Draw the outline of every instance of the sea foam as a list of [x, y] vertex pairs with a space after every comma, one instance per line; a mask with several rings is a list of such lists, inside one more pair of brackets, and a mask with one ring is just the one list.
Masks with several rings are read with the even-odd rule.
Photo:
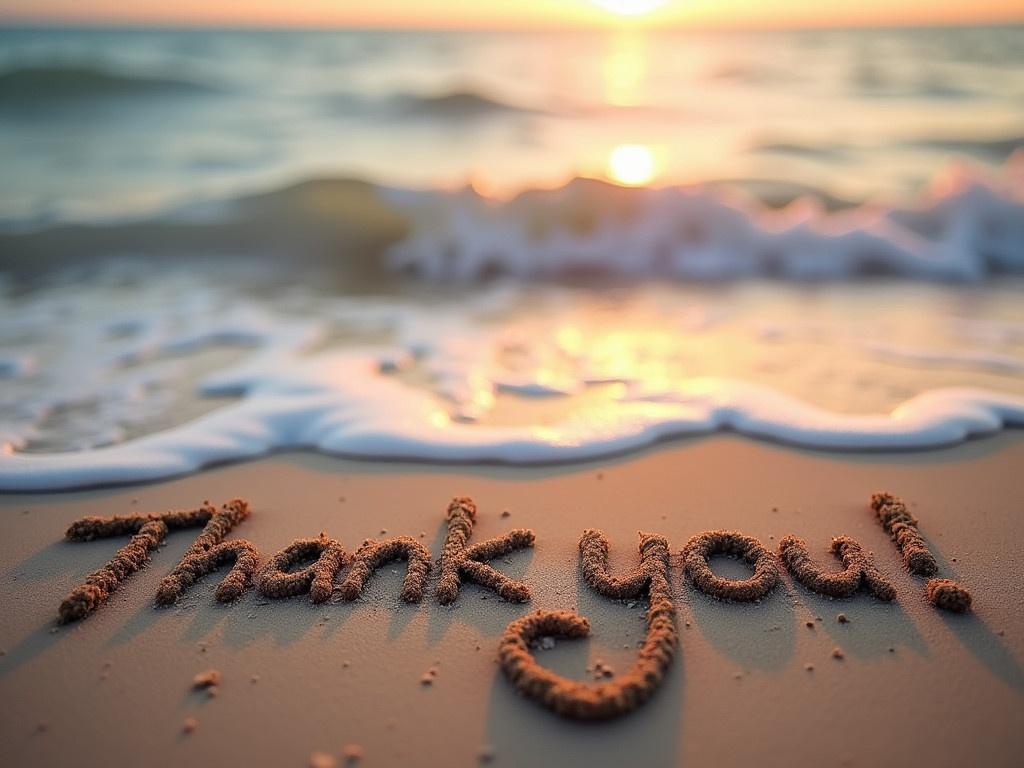
[[[112, 431], [125, 415], [116, 397], [148, 380], [171, 377], [176, 355], [223, 344], [247, 350], [242, 359], [204, 376], [198, 386], [205, 395], [236, 395], [239, 399], [196, 419], [125, 441], [114, 434], [109, 445], [62, 453], [18, 453], [16, 435], [7, 434], [8, 451], [0, 457], [0, 490], [43, 491], [167, 478], [224, 461], [247, 459], [278, 450], [309, 449], [348, 457], [446, 462], [499, 462], [522, 465], [595, 459], [638, 449], [665, 439], [727, 430], [793, 445], [832, 450], [892, 450], [942, 446], [1024, 424], [1024, 397], [969, 387], [930, 389], [908, 399], [886, 414], [839, 413], [762, 384], [733, 378], [673, 374], [672, 350], [663, 348], [676, 334], [705, 334], [723, 319], [716, 312], [665, 311], [666, 297], [656, 296], [651, 310], [668, 326], [630, 337], [625, 327], [606, 337], [590, 336], [550, 311], [527, 322], [503, 317], [523, 297], [517, 287], [488, 291], [461, 307], [416, 307], [399, 301], [354, 299], [328, 303], [311, 316], [282, 318], [266, 308], [239, 300], [223, 308], [215, 295], [197, 289], [186, 310], [170, 319], [153, 312], [145, 323], [124, 317], [95, 324], [109, 344], [103, 356], [82, 323], [66, 365], [76, 370], [55, 373], [59, 386], [38, 395], [40, 413], [56, 410], [67, 397], [115, 400], [91, 416]], [[562, 410], [557, 417], [505, 423], [490, 418], [499, 396], [523, 400], [567, 400], [593, 387], [610, 388], [598, 403]], [[326, 343], [332, 322], [370, 334], [388, 329], [392, 342], [375, 346], [357, 342], [339, 348]], [[35, 319], [41, 323], [61, 302], [41, 303]], [[549, 322], [558, 330], [554, 342], [540, 330]], [[31, 332], [31, 317], [23, 316], [23, 332]], [[498, 320], [487, 326], [478, 322], [487, 315]]]
[[578, 275], [649, 276], [708, 281], [765, 276], [809, 281], [881, 276], [960, 282], [978, 281], [1002, 273], [1024, 273], [1024, 153], [1017, 152], [996, 176], [962, 165], [949, 166], [920, 198], [907, 205], [872, 203], [830, 212], [815, 195], [801, 195], [784, 207], [773, 208], [727, 187], [713, 186], [630, 189], [579, 178], [561, 189], [525, 192], [507, 203], [491, 201], [466, 190], [457, 193], [390, 191], [386, 196], [414, 222], [412, 234], [391, 248], [387, 257], [392, 268], [430, 280], [470, 282], [498, 274], [528, 279], [547, 279]]
[[[875, 283], [871, 289], [852, 277], [883, 274], [928, 281], [978, 282], [998, 274], [1024, 272], [1024, 157], [1018, 155], [996, 178], [968, 170], [947, 173], [918, 204], [902, 207], [868, 206], [831, 213], [806, 198], [779, 210], [718, 188], [625, 189], [585, 180], [495, 203], [470, 192], [411, 191], [350, 184], [301, 185], [219, 210], [239, 225], [272, 218], [274, 210], [317, 212], [297, 218], [320, 249], [340, 227], [378, 227], [378, 243], [397, 233], [385, 257], [388, 267], [460, 288], [444, 300], [338, 296], [317, 298], [291, 278], [281, 296], [255, 298], [213, 277], [212, 266], [166, 274], [143, 261], [128, 275], [101, 265], [91, 281], [0, 303], [0, 446], [0, 489], [29, 491], [156, 479], [277, 450], [301, 448], [354, 457], [523, 464], [591, 459], [631, 450], [668, 438], [724, 430], [824, 450], [882, 450], [937, 447], [1023, 423], [1021, 321], [1004, 292], [992, 317], [963, 304], [967, 316], [941, 318], [919, 292], [938, 288]], [[545, 304], [540, 280], [583, 273], [634, 278], [598, 333], [589, 303], [600, 292], [562, 288]], [[754, 307], [684, 283], [768, 275], [794, 278], [775, 299]], [[793, 284], [825, 278], [855, 298], [852, 306], [814, 320]], [[381, 210], [409, 220], [409, 227], [379, 224]], [[916, 369], [957, 370], [934, 382]], [[901, 333], [907, 315], [917, 318], [918, 335]], [[467, 285], [497, 275], [515, 279], [486, 286]], [[197, 364], [204, 352], [220, 358], [217, 366]], [[507, 401], [528, 405], [508, 419]], [[999, 283], [971, 288], [972, 292], [1000, 292]], [[870, 389], [881, 391], [874, 400], [852, 402]], [[653, 286], [649, 277], [686, 278]], [[354, 206], [345, 219], [334, 206]], [[940, 338], [947, 322], [955, 339]], [[795, 372], [780, 384], [778, 370]], [[218, 218], [217, 233], [232, 223]]]
[[196, 470], [215, 463], [255, 457], [279, 449], [313, 449], [331, 454], [370, 459], [405, 459], [438, 462], [498, 462], [528, 464], [596, 459], [643, 447], [668, 438], [727, 430], [795, 445], [827, 449], [888, 449], [936, 447], [999, 431], [1006, 426], [1024, 426], [1024, 398], [970, 389], [935, 390], [908, 400], [888, 415], [838, 415], [753, 384], [721, 379], [699, 379], [666, 391], [629, 390], [600, 417], [572, 419], [542, 426], [483, 426], [456, 421], [427, 394], [405, 387], [381, 373], [377, 357], [361, 352], [332, 355], [309, 366], [265, 371], [257, 382], [247, 375], [244, 400], [191, 423], [130, 442], [84, 452], [48, 455], [7, 455], [0, 459], [0, 488], [9, 491], [40, 491], [159, 479]]

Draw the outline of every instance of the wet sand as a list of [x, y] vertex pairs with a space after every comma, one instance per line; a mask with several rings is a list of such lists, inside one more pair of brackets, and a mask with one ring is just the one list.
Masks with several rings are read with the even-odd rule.
[[[11, 765], [308, 765], [312, 754], [362, 754], [359, 765], [753, 765], [1016, 765], [1024, 745], [1024, 560], [1021, 554], [1024, 448], [1021, 432], [1012, 432], [939, 451], [891, 454], [821, 454], [725, 436], [678, 442], [615, 461], [550, 468], [462, 467], [357, 462], [309, 454], [283, 454], [157, 484], [51, 495], [4, 495], [0, 500], [0, 696], [0, 742]], [[451, 606], [437, 604], [435, 567], [422, 604], [400, 601], [404, 562], [372, 574], [359, 601], [313, 605], [307, 596], [271, 601], [252, 590], [231, 606], [215, 603], [213, 591], [227, 570], [204, 578], [171, 609], [154, 608], [156, 589], [199, 531], [171, 531], [163, 548], [92, 616], [58, 628], [56, 610], [69, 590], [110, 559], [128, 538], [75, 543], [62, 540], [65, 528], [80, 516], [152, 512], [245, 496], [253, 512], [230, 536], [252, 541], [265, 561], [292, 541], [326, 532], [352, 551], [367, 537], [412, 536], [440, 556], [448, 501], [465, 494], [480, 505], [473, 542], [530, 527], [537, 544], [490, 563], [532, 590], [529, 604], [508, 603], [475, 584], [465, 583]], [[538, 661], [566, 676], [592, 681], [595, 662], [625, 673], [644, 634], [643, 603], [618, 603], [601, 596], [582, 580], [577, 545], [584, 528], [599, 528], [611, 539], [611, 572], [622, 575], [638, 563], [637, 529], [667, 536], [681, 645], [660, 690], [634, 714], [605, 723], [567, 722], [517, 695], [496, 664], [499, 638], [509, 622], [538, 608], [577, 611], [591, 620], [592, 636], [536, 651]], [[787, 533], [806, 539], [813, 557], [838, 569], [825, 548], [840, 533], [858, 539], [897, 589], [897, 600], [886, 604], [864, 593], [838, 601], [812, 594], [789, 576], [759, 604], [722, 603], [704, 596], [683, 578], [679, 553], [690, 536], [711, 528], [738, 529], [774, 551]], [[883, 489], [906, 499], [944, 576], [971, 589], [975, 609], [965, 616], [939, 612], [925, 601], [923, 580], [910, 574], [868, 504], [871, 493]], [[193, 677], [213, 668], [221, 674], [216, 696], [192, 687]], [[715, 558], [715, 572], [745, 578], [750, 569]]]

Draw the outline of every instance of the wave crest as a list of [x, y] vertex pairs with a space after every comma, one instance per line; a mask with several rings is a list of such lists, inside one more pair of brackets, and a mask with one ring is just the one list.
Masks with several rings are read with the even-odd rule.
[[585, 274], [713, 280], [766, 276], [802, 280], [843, 279], [861, 276], [883, 276], [969, 282], [999, 274], [1024, 272], [1024, 153], [1016, 152], [996, 179], [962, 167], [950, 168], [917, 203], [906, 207], [870, 205], [830, 212], [815, 197], [802, 196], [778, 211], [733, 190], [707, 187], [651, 189], [624, 188], [581, 178], [558, 190], [527, 192], [506, 203], [494, 203], [471, 193], [392, 196], [414, 221], [413, 235], [392, 247], [387, 255], [391, 268], [432, 280], [474, 280], [493, 275], [543, 279]]
[[426, 95], [420, 94], [404, 94], [393, 97], [393, 102], [403, 114], [431, 117], [461, 119], [466, 119], [494, 113], [512, 112], [529, 113], [534, 110], [505, 102], [473, 90], [464, 89]]
[[20, 67], [0, 72], [0, 105], [12, 106], [40, 106], [46, 104], [79, 103], [109, 98], [198, 93], [210, 92], [210, 87], [185, 80], [153, 76], [130, 75], [90, 65], [55, 64], [49, 65]]

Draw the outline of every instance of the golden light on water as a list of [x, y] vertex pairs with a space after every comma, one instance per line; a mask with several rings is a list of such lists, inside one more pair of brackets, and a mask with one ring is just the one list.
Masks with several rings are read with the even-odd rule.
[[621, 32], [611, 37], [609, 50], [604, 60], [605, 99], [608, 104], [620, 107], [635, 106], [644, 97], [643, 88], [647, 76], [648, 62], [647, 37], [634, 32]]
[[611, 12], [625, 16], [640, 16], [651, 12], [666, 4], [667, 0], [591, 0], [594, 4]]
[[609, 178], [621, 184], [632, 186], [644, 185], [652, 180], [656, 171], [655, 157], [650, 148], [643, 145], [633, 144], [624, 144], [615, 147], [610, 154], [608, 159], [607, 172]]

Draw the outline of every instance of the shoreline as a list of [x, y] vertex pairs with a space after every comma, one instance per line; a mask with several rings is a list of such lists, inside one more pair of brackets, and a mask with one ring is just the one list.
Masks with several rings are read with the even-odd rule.
[[[720, 434], [764, 439], [795, 448], [889, 452], [898, 447], [910, 451], [935, 450], [1024, 426], [1024, 397], [972, 388], [939, 388], [911, 396], [887, 415], [834, 413], [772, 389], [734, 379], [707, 377], [646, 397], [625, 398], [610, 418], [600, 421], [569, 416], [545, 426], [465, 425], [440, 409], [429, 393], [412, 389], [382, 373], [379, 357], [364, 350], [337, 354], [323, 362], [328, 371], [295, 393], [302, 373], [274, 377], [235, 403], [190, 422], [133, 440], [87, 451], [43, 454], [9, 453], [0, 460], [0, 488], [6, 492], [116, 486], [124, 482], [156, 481], [185, 476], [228, 461], [256, 460], [282, 450], [313, 450], [337, 458], [358, 456], [360, 461], [415, 462], [422, 456], [441, 466], [543, 466], [607, 460], [680, 438], [712, 439]], [[329, 374], [341, 364], [351, 377], [343, 386]]]
[[[45, 496], [142, 488], [186, 479], [200, 474], [282, 457], [315, 457], [364, 467], [368, 472], [374, 467], [392, 467], [398, 470], [420, 466], [440, 471], [446, 470], [471, 472], [506, 469], [528, 473], [546, 470], [570, 472], [616, 464], [666, 450], [671, 450], [718, 438], [739, 440], [809, 456], [892, 459], [896, 461], [907, 458], [959, 449], [974, 444], [983, 444], [1002, 439], [1013, 440], [1024, 439], [1024, 425], [1005, 424], [997, 432], [972, 434], [956, 442], [926, 447], [861, 448], [857, 447], [814, 447], [792, 443], [768, 436], [748, 435], [726, 426], [712, 432], [660, 437], [649, 443], [594, 457], [509, 462], [494, 460], [434, 460], [409, 457], [376, 458], [355, 454], [333, 453], [313, 447], [276, 447], [264, 453], [221, 460], [173, 475], [54, 488], [46, 491], [0, 488], [0, 493], [12, 497]], [[16, 454], [31, 458], [37, 453]], [[41, 454], [45, 456], [56, 456], [61, 454]]]
[[[346, 745], [360, 745], [368, 765], [406, 761], [432, 765], [520, 764], [549, 760], [561, 765], [659, 764], [897, 764], [913, 760], [948, 766], [971, 760], [1010, 766], [1023, 746], [1018, 717], [1024, 692], [1024, 619], [1019, 612], [1024, 580], [1016, 548], [1024, 488], [1012, 473], [1024, 460], [1024, 439], [1013, 431], [946, 449], [896, 454], [826, 454], [725, 435], [661, 444], [617, 459], [537, 468], [358, 462], [309, 453], [285, 453], [146, 485], [0, 497], [0, 591], [10, 613], [0, 633], [0, 692], [21, 704], [0, 727], [15, 760], [96, 765], [145, 756], [153, 765], [232, 761], [260, 765], [305, 765], [313, 751], [341, 756]], [[455, 495], [472, 495], [479, 503], [478, 541], [524, 526], [537, 533], [534, 549], [494, 561], [497, 570], [530, 586], [532, 601], [515, 605], [469, 583], [450, 607], [437, 605], [432, 580], [422, 604], [407, 605], [398, 600], [404, 563], [387, 566], [369, 579], [362, 599], [314, 606], [307, 596], [271, 601], [251, 590], [225, 608], [211, 594], [225, 571], [203, 579], [170, 610], [153, 608], [155, 589], [196, 535], [179, 532], [92, 617], [54, 631], [57, 606], [71, 587], [110, 558], [127, 539], [72, 543], [61, 540], [68, 523], [83, 516], [156, 512], [245, 495], [254, 512], [230, 537], [250, 539], [266, 559], [293, 540], [326, 531], [353, 549], [365, 536], [420, 535], [435, 559], [441, 552], [445, 505]], [[586, 681], [596, 661], [624, 674], [643, 635], [642, 608], [602, 598], [579, 575], [578, 537], [592, 526], [610, 539], [612, 574], [622, 575], [636, 564], [636, 528], [667, 537], [680, 647], [660, 689], [637, 713], [597, 726], [564, 721], [514, 693], [495, 662], [499, 638], [509, 622], [536, 609], [575, 611], [591, 620], [593, 637], [534, 652], [538, 662], [564, 676]], [[758, 604], [723, 603], [704, 596], [683, 578], [678, 552], [691, 536], [709, 528], [736, 528], [774, 551], [787, 533], [805, 538], [815, 559], [832, 568], [825, 548], [831, 536], [846, 534], [862, 542], [898, 592], [888, 605], [863, 594], [836, 600], [815, 596], [784, 573], [782, 585]], [[886, 489], [906, 499], [944, 575], [960, 580], [975, 596], [973, 615], [942, 614], [927, 604], [868, 505], [870, 492]], [[212, 667], [223, 673], [217, 698], [189, 690], [192, 677]], [[719, 574], [745, 579], [750, 570], [720, 558], [712, 563]], [[184, 719], [195, 718], [194, 732], [182, 733]], [[84, 700], [91, 703], [89, 720], [79, 714]]]

